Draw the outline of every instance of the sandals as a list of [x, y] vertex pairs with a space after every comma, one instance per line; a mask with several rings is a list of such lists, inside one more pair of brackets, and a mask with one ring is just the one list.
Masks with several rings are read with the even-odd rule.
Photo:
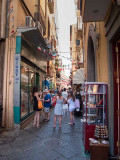
[[41, 128], [40, 124], [39, 126], [35, 126], [38, 128]]
[[45, 122], [51, 121], [48, 119], [43, 119], [44, 123]]
[[33, 127], [35, 127], [37, 126], [33, 124]]

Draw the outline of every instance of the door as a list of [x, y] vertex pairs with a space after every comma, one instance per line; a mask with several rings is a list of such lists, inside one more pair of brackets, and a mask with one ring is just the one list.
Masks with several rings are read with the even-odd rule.
[[119, 39], [116, 43], [116, 44], [113, 45], [113, 65], [114, 69], [113, 67], [114, 73], [113, 71], [114, 77], [113, 75], [114, 79], [114, 143], [115, 155], [116, 155], [120, 156], [120, 41]]

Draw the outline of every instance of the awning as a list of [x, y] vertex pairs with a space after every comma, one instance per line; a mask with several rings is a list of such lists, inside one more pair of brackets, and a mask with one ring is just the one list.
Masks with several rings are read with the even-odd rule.
[[80, 68], [75, 74], [73, 78], [73, 84], [83, 84], [85, 80], [84, 72], [84, 68]]
[[[38, 58], [42, 61], [48, 61], [52, 60], [52, 56], [53, 55], [49, 54], [49, 50], [45, 41], [38, 28], [34, 27], [18, 27], [17, 31], [18, 35], [21, 34], [21, 35], [25, 41], [29, 44], [37, 55], [36, 54], [37, 58]], [[46, 50], [45, 51], [45, 53], [42, 49], [41, 51], [37, 48], [40, 47]]]

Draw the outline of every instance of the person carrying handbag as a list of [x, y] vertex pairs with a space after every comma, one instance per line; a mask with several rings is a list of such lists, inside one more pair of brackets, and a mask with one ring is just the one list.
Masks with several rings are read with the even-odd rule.
[[[33, 127], [35, 127], [39, 128], [40, 126], [40, 113], [41, 109], [38, 108], [38, 101], [43, 99], [41, 99], [41, 96], [38, 91], [38, 86], [34, 86], [33, 88], [33, 92], [34, 104], [33, 108], [35, 112], [34, 118]], [[39, 96], [40, 96], [40, 97], [39, 98]]]

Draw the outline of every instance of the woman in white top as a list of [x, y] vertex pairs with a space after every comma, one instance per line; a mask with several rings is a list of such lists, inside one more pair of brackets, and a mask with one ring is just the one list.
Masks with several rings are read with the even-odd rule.
[[72, 91], [70, 92], [69, 93], [69, 97], [68, 102], [69, 106], [70, 118], [70, 123], [68, 124], [72, 125], [75, 125], [74, 118], [75, 102], [75, 98]]
[[54, 113], [54, 127], [53, 125], [54, 129], [56, 126], [57, 118], [59, 115], [59, 127], [61, 128], [62, 121], [63, 109], [63, 104], [65, 100], [62, 96], [61, 93], [61, 91], [59, 91], [58, 90], [57, 95], [54, 100], [53, 103], [56, 101], [56, 103]]

